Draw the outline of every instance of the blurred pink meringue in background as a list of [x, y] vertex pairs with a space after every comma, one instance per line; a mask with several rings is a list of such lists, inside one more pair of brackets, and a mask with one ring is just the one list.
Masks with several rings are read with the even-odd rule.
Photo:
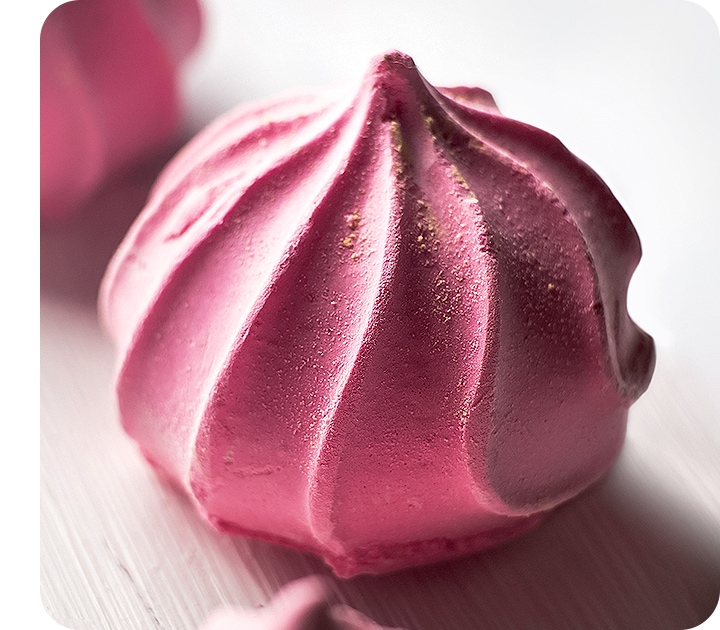
[[404, 630], [400, 628], [383, 628], [355, 610], [343, 604], [331, 604], [328, 586], [320, 577], [308, 577], [291, 583], [280, 590], [267, 607], [251, 611], [235, 608], [219, 609], [201, 626], [200, 630]]
[[137, 160], [148, 158], [165, 147], [177, 133], [182, 118], [177, 69], [197, 43], [201, 32], [201, 13], [197, 0], [75, 0], [57, 7], [44, 22], [40, 37], [41, 163], [41, 217], [57, 219], [71, 215], [94, 192], [109, 174]]

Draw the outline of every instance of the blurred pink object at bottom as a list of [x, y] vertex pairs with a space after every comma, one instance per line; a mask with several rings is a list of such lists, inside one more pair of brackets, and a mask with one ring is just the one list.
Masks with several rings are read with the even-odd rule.
[[309, 577], [294, 582], [282, 588], [266, 608], [250, 611], [236, 608], [218, 610], [201, 626], [200, 630], [404, 630], [400, 628], [385, 628], [378, 625], [360, 613], [345, 605], [329, 603], [330, 593], [327, 585], [321, 578]]

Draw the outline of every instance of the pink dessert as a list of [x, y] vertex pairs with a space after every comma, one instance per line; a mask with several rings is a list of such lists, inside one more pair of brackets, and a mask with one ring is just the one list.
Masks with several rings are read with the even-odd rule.
[[537, 523], [544, 513], [583, 490], [609, 470], [623, 443], [629, 406], [647, 388], [654, 364], [653, 340], [633, 323], [626, 312], [626, 288], [640, 257], [640, 243], [630, 220], [601, 179], [550, 134], [500, 115], [489, 92], [476, 88], [434, 88], [425, 81], [409, 57], [395, 51], [375, 59], [360, 85], [348, 90], [320, 91], [241, 108], [223, 117], [197, 136], [162, 173], [147, 205], [112, 261], [101, 290], [100, 311], [120, 353], [117, 392], [122, 423], [150, 461], [188, 491], [202, 514], [219, 529], [282, 543], [320, 554], [340, 576], [387, 571], [455, 556], [505, 541]]
[[196, 43], [200, 34], [200, 11], [196, 0], [75, 0], [57, 7], [44, 22], [40, 40], [41, 62], [41, 212], [44, 217], [59, 218], [72, 213], [112, 171], [150, 153], [170, 140], [177, 131], [180, 115], [177, 75], [178, 67]]
[[291, 583], [278, 592], [268, 607], [260, 610], [250, 611], [237, 608], [218, 610], [201, 626], [200, 630], [402, 630], [381, 627], [357, 611], [343, 604], [330, 605], [331, 594], [327, 585], [320, 578], [310, 577]]

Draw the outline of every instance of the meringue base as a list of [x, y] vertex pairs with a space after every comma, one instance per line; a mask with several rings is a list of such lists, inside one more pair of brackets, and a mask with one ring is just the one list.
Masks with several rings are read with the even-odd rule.
[[223, 533], [249, 537], [284, 546], [321, 557], [337, 576], [343, 578], [353, 577], [359, 574], [382, 574], [417, 566], [419, 564], [430, 564], [450, 560], [499, 545], [522, 534], [531, 529], [544, 519], [546, 513], [534, 514], [516, 521], [511, 525], [490, 531], [484, 531], [462, 538], [454, 539], [438, 537], [424, 540], [372, 545], [353, 549], [344, 555], [332, 554], [325, 548], [299, 545], [296, 541], [280, 537], [269, 535], [265, 532], [247, 530], [235, 524], [205, 514], [201, 512], [204, 518], [214, 528]]

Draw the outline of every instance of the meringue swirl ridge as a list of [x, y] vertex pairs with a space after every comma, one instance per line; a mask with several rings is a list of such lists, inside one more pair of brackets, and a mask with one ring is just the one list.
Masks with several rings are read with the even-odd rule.
[[340, 575], [384, 571], [452, 556], [500, 542], [534, 525], [545, 512], [595, 482], [615, 460], [624, 438], [628, 407], [647, 388], [654, 364], [654, 343], [629, 318], [625, 302], [629, 279], [640, 258], [640, 242], [627, 216], [600, 177], [549, 134], [501, 115], [489, 93], [478, 88], [433, 88], [406, 55], [394, 51], [376, 58], [359, 86], [298, 95], [232, 111], [199, 134], [169, 165], [107, 271], [100, 298], [101, 315], [121, 354], [117, 391], [122, 424], [150, 460], [189, 492], [201, 512], [217, 527], [307, 549], [323, 556]]

